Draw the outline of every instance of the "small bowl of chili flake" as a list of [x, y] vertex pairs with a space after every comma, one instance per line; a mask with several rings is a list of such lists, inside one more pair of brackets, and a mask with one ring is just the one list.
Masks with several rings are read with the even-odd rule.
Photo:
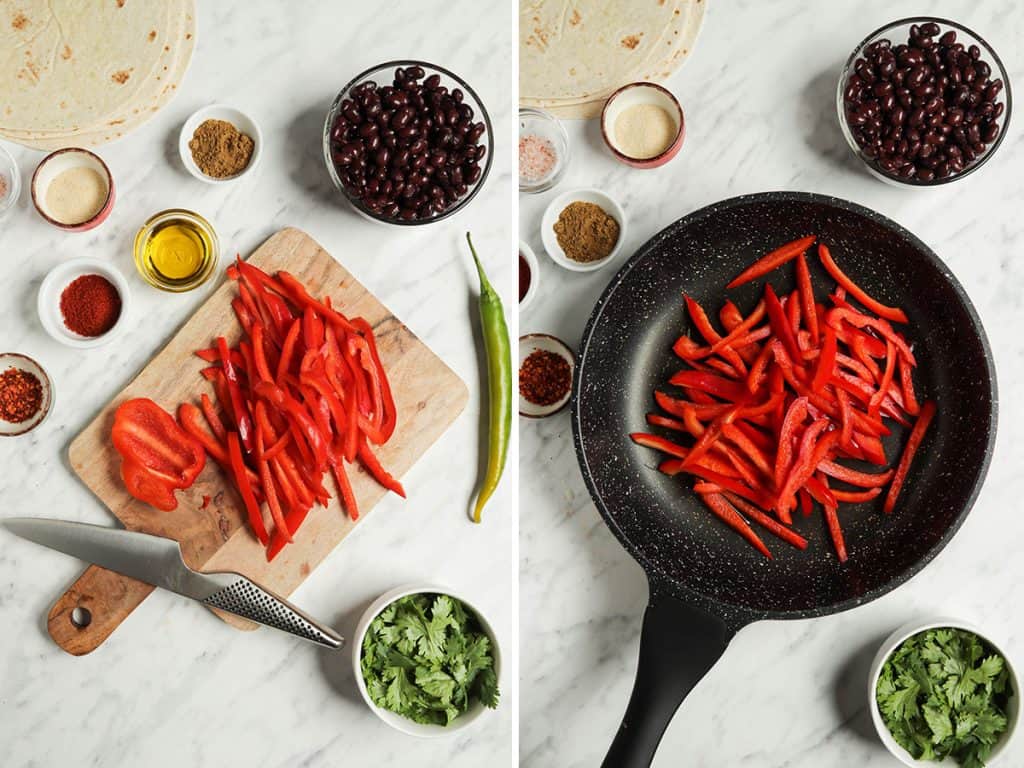
[[549, 334], [533, 333], [519, 337], [519, 415], [528, 418], [544, 418], [562, 410], [570, 400], [575, 362], [574, 353], [563, 341]]
[[99, 259], [83, 258], [62, 263], [48, 273], [41, 284], [37, 299], [37, 309], [43, 329], [54, 339], [66, 345], [78, 348], [91, 348], [110, 342], [123, 327], [128, 308], [129, 288], [126, 278], [115, 267]]
[[1, 353], [0, 358], [0, 436], [18, 436], [28, 433], [43, 422], [51, 409], [53, 398], [51, 381], [42, 366], [30, 357], [17, 353]]

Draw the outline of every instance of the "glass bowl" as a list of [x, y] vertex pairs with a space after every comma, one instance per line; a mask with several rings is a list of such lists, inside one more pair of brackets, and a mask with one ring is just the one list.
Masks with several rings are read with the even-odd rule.
[[[345, 85], [335, 98], [327, 114], [322, 137], [322, 146], [324, 161], [333, 184], [340, 191], [359, 214], [370, 220], [400, 226], [415, 226], [433, 223], [449, 218], [467, 206], [474, 198], [486, 182], [493, 162], [494, 144], [493, 128], [488, 112], [477, 94], [467, 83], [454, 73], [438, 65], [416, 60], [393, 60], [377, 65], [362, 72]], [[331, 129], [340, 111], [342, 102], [354, 87], [367, 80], [372, 80], [380, 84], [392, 82], [395, 68], [418, 66], [425, 70], [425, 78], [435, 73], [441, 77], [441, 85], [450, 89], [459, 88], [464, 92], [463, 102], [473, 109], [475, 119], [484, 123], [485, 129], [480, 141], [486, 150], [481, 167], [481, 175], [475, 184], [470, 187], [465, 195], [444, 211], [429, 218], [405, 220], [386, 216], [373, 211], [343, 185], [331, 155]]]
[[[220, 259], [220, 244], [215, 230], [207, 220], [198, 214], [184, 209], [169, 209], [156, 214], [146, 221], [135, 237], [133, 248], [134, 261], [138, 272], [147, 283], [164, 291], [180, 293], [192, 290], [207, 282], [216, 269]], [[206, 258], [200, 268], [195, 274], [183, 279], [173, 279], [161, 273], [146, 257], [146, 246], [150, 238], [158, 229], [174, 222], [180, 222], [193, 225], [199, 232], [207, 247]]]
[[[1000, 58], [981, 36], [959, 23], [943, 18], [927, 16], [917, 16], [892, 22], [874, 31], [858, 44], [844, 65], [836, 90], [836, 104], [840, 126], [844, 137], [852, 150], [864, 163], [869, 172], [877, 178], [887, 183], [903, 187], [933, 187], [956, 181], [969, 175], [984, 165], [1000, 146], [1007, 132], [1010, 120], [1012, 103], [1011, 90], [1008, 74]], [[991, 79], [1002, 79], [1004, 86], [996, 101], [1002, 101], [1005, 107], [999, 123], [999, 135], [978, 157], [961, 171], [952, 175], [927, 181], [914, 178], [905, 178], [881, 169], [872, 157], [857, 144], [848, 121], [844, 107], [844, 91], [857, 59], [863, 56], [866, 48], [877, 40], [888, 39], [895, 45], [907, 42], [911, 25], [919, 25], [931, 22], [939, 25], [943, 33], [951, 30], [957, 33], [957, 43], [963, 43], [965, 48], [976, 44], [981, 50], [981, 60], [989, 64], [992, 70]]]
[[17, 164], [14, 159], [4, 147], [0, 145], [0, 177], [6, 190], [0, 196], [0, 219], [16, 205], [21, 192], [21, 175]]
[[519, 191], [527, 193], [539, 193], [551, 189], [561, 180], [569, 164], [570, 154], [568, 135], [560, 121], [552, 114], [542, 109], [525, 107], [519, 109], [519, 134], [520, 140], [531, 134], [547, 140], [553, 147], [555, 155], [555, 164], [549, 173], [535, 180], [525, 180], [519, 175]]

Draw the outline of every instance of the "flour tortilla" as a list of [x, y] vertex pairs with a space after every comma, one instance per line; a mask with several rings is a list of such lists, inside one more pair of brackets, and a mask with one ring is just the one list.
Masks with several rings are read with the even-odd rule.
[[0, 94], [0, 136], [40, 149], [72, 145], [90, 146], [119, 137], [148, 119], [174, 95], [190, 61], [195, 35], [194, 0], [51, 0], [49, 5], [43, 0], [0, 0]]
[[589, 117], [599, 113], [605, 99], [617, 88], [629, 82], [661, 80], [670, 75], [680, 66], [692, 49], [703, 19], [705, 0], [520, 0], [520, 105], [546, 108], [566, 117]]

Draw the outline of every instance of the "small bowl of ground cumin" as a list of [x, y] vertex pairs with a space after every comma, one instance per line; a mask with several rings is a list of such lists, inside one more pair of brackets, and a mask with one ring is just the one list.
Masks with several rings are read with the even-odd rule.
[[549, 416], [563, 409], [570, 400], [575, 362], [573, 352], [563, 341], [551, 335], [542, 333], [532, 333], [519, 337], [519, 366], [518, 379], [520, 416], [531, 418], [541, 418]]
[[565, 192], [553, 199], [546, 209], [542, 219], [542, 240], [546, 251], [556, 264], [572, 271], [585, 272], [597, 270], [612, 262], [620, 251], [626, 229], [625, 215], [620, 205], [607, 194], [597, 189], [577, 189]]
[[29, 432], [42, 423], [51, 410], [53, 399], [52, 384], [44, 369], [33, 358], [17, 353], [1, 353], [0, 358], [0, 436], [19, 436]]
[[184, 165], [191, 175], [207, 183], [216, 184], [236, 180], [253, 170], [258, 164], [262, 148], [262, 134], [256, 122], [246, 114], [232, 107], [216, 104], [202, 108], [193, 113], [183, 125], [179, 139], [179, 152]]

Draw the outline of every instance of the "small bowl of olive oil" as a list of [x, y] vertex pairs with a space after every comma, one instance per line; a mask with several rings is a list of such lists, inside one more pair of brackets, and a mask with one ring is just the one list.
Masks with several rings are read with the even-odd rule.
[[134, 260], [139, 274], [152, 286], [170, 292], [184, 292], [192, 290], [206, 282], [214, 272], [219, 262], [220, 252], [219, 241], [211, 224], [202, 216], [184, 209], [169, 209], [153, 215], [139, 231], [134, 242]]

